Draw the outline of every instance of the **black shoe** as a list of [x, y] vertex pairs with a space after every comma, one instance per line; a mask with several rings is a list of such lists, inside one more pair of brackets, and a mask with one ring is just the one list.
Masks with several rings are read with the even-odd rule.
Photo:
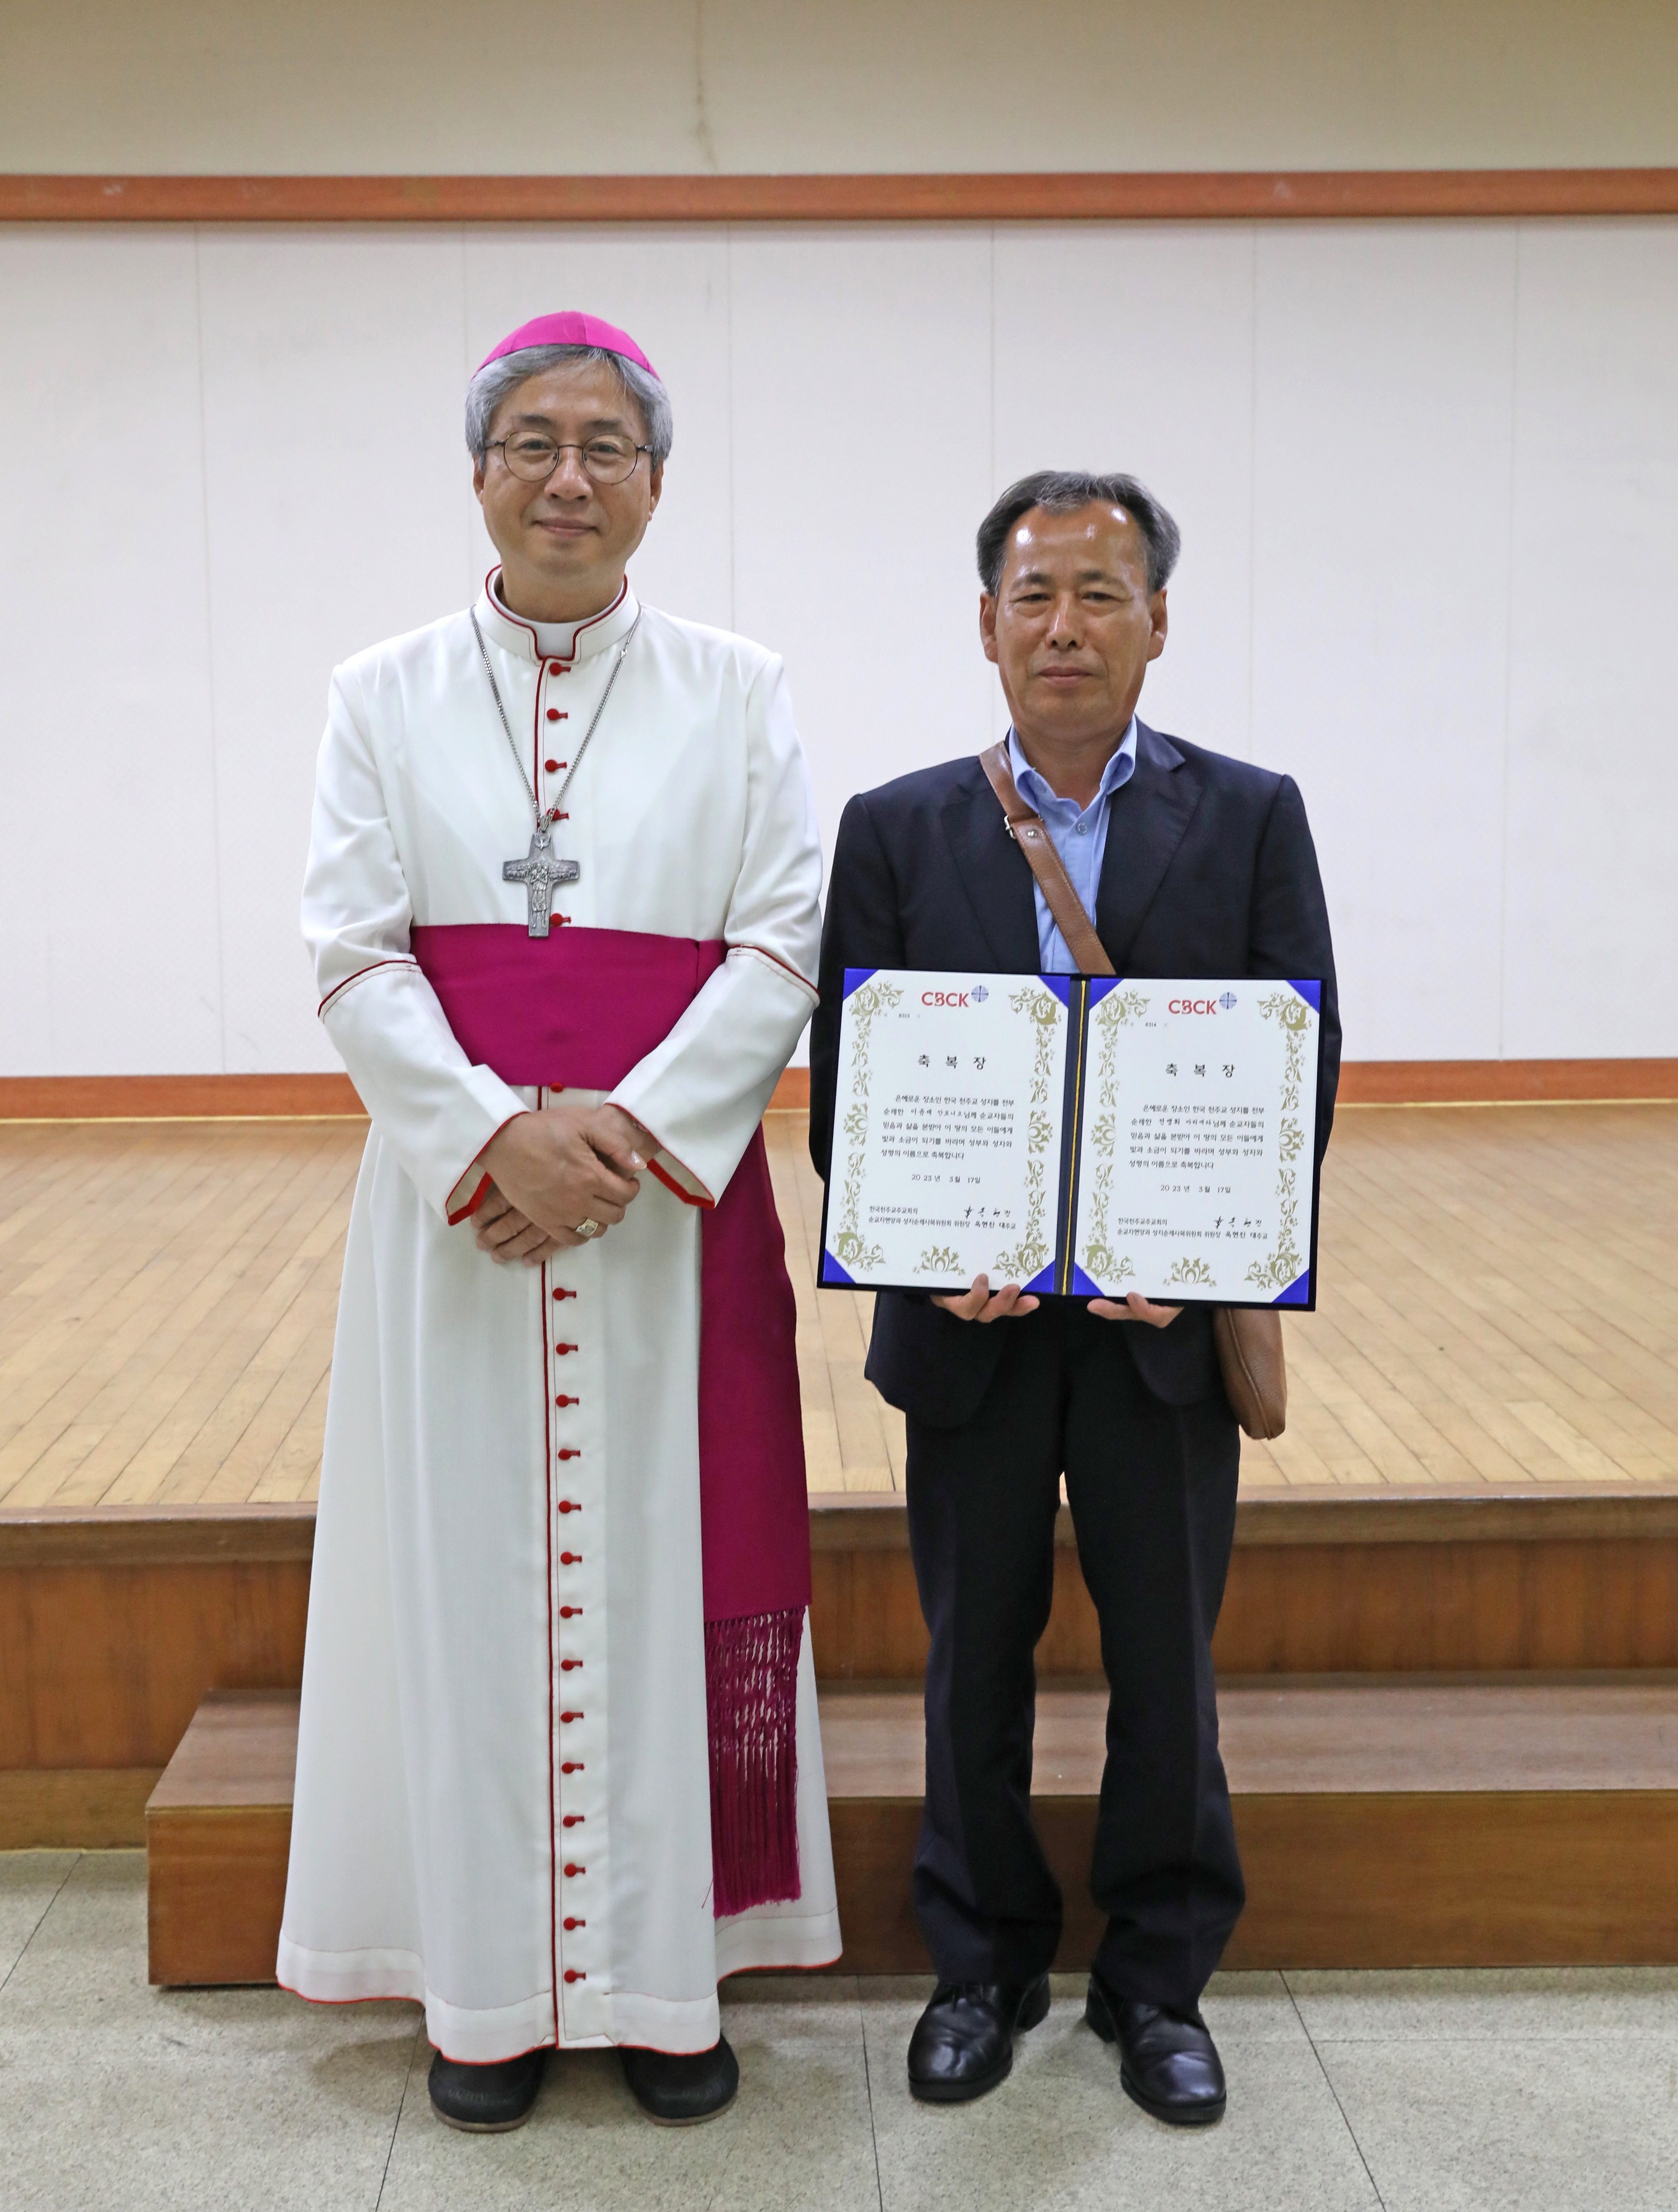
[[1166, 2124], [1183, 2127], [1211, 2124], [1223, 2118], [1226, 2103], [1225, 2077], [1213, 2041], [1198, 2011], [1183, 2015], [1144, 2002], [1116, 1997], [1091, 1974], [1086, 2002], [1085, 2021], [1104, 2042], [1117, 2042], [1121, 2056], [1121, 2084], [1128, 2094], [1149, 2114]]
[[429, 2080], [430, 2100], [440, 2118], [464, 2131], [497, 2132], [513, 2130], [527, 2120], [542, 2083], [546, 2049], [537, 2048], [508, 2060], [483, 2065], [449, 2060], [440, 2051], [435, 2053]]
[[696, 2054], [672, 2054], [639, 2047], [620, 2046], [620, 2056], [626, 2081], [641, 2107], [653, 2121], [664, 2125], [685, 2125], [704, 2121], [720, 2113], [735, 2099], [740, 2074], [737, 2059], [727, 2041], [721, 2038], [711, 2050]]
[[951, 2103], [975, 2100], [997, 2086], [1012, 2071], [1013, 2037], [1041, 2023], [1050, 2008], [1048, 1976], [1024, 1984], [939, 1984], [915, 2027], [907, 2056], [910, 2094], [919, 2100]]

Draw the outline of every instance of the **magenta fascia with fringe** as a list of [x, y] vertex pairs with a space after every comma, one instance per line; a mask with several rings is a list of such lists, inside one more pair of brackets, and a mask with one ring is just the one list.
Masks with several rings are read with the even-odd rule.
[[[719, 1917], [798, 1897], [796, 1716], [799, 1662], [811, 1584], [807, 1494], [796, 1357], [794, 1304], [761, 1127], [717, 1203], [702, 1214], [698, 1418], [714, 1911]], [[610, 1091], [666, 1036], [727, 956], [725, 944], [573, 927], [533, 939], [521, 923], [415, 927], [411, 948], [468, 1060], [490, 1067], [509, 1085]]]

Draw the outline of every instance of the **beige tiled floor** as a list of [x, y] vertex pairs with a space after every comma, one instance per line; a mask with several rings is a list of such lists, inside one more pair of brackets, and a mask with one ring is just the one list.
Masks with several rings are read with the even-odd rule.
[[1081, 1984], [1058, 1978], [1050, 2018], [1023, 2041], [1012, 2079], [976, 2106], [945, 2110], [914, 2105], [903, 2079], [904, 2047], [929, 1982], [776, 1978], [736, 1982], [725, 1991], [725, 2029], [742, 2060], [741, 2098], [715, 2124], [686, 2131], [653, 2129], [636, 2112], [610, 2052], [553, 2060], [531, 2124], [508, 2137], [462, 2137], [435, 2122], [424, 2094], [428, 2050], [413, 2007], [309, 2008], [275, 1990], [156, 1992], [145, 1986], [144, 1865], [138, 1853], [0, 1855], [0, 2203], [16, 2212], [1669, 2212], [1678, 2191], [1678, 1972], [1662, 1970], [1219, 1976], [1205, 2006], [1231, 2075], [1231, 2110], [1218, 2129], [1183, 2135], [1148, 2121], [1119, 2092], [1114, 2057], [1081, 2024]]
[[[1573, 1486], [1678, 1477], [1678, 1104], [1350, 1109], [1340, 1115], [1324, 1175], [1318, 1311], [1286, 1320], [1292, 1389], [1288, 1431], [1276, 1443], [1243, 1448], [1245, 1491], [1328, 1484], [1417, 1491], [1538, 1483]], [[356, 1121], [0, 1124], [0, 1510], [288, 1501], [315, 1495], [344, 1225], [366, 1125]], [[863, 1378], [870, 1299], [813, 1287], [821, 1201], [800, 1113], [768, 1116], [770, 1161], [796, 1293], [809, 1482], [814, 1491], [896, 1489], [903, 1481], [903, 1423]]]

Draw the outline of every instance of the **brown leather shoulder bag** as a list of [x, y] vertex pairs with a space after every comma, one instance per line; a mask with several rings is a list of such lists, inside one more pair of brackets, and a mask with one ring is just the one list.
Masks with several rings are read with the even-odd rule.
[[[1272, 1309], [1218, 1307], [1213, 1311], [1213, 1333], [1225, 1395], [1243, 1431], [1255, 1440], [1268, 1440], [1282, 1434], [1286, 1421], [1286, 1375], [1280, 1316]], [[1116, 972], [1038, 814], [1022, 800], [1011, 771], [1006, 746], [998, 743], [981, 755], [982, 764], [1003, 808], [1006, 826], [1030, 866], [1061, 935], [1083, 975], [1112, 976]]]

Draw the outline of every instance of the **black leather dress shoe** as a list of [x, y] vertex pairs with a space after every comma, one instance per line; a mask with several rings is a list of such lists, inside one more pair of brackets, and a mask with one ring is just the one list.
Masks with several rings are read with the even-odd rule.
[[483, 2065], [448, 2060], [440, 2051], [435, 2053], [428, 2084], [432, 2104], [440, 2118], [464, 2131], [501, 2132], [518, 2128], [529, 2118], [541, 2085], [546, 2056], [545, 2048], [537, 2048], [508, 2060]]
[[1117, 2042], [1121, 2057], [1121, 2086], [1150, 2115], [1169, 2124], [1185, 2127], [1211, 2124], [1223, 2118], [1226, 2103], [1225, 2080], [1214, 2043], [1198, 2012], [1181, 2015], [1141, 2001], [1117, 1997], [1091, 1975], [1086, 2003], [1085, 2020], [1104, 2042]]
[[1049, 1992], [1047, 1975], [1024, 1984], [939, 1984], [914, 2031], [907, 2058], [910, 2094], [919, 2100], [952, 2103], [974, 2100], [997, 2086], [1011, 2073], [1014, 2036], [1039, 2024], [1049, 2010]]
[[734, 2100], [740, 2075], [737, 2058], [726, 2039], [720, 2039], [711, 2050], [696, 2054], [671, 2054], [642, 2048], [620, 2046], [620, 2057], [627, 2082], [644, 2112], [658, 2124], [684, 2125], [704, 2121], [720, 2113]]

